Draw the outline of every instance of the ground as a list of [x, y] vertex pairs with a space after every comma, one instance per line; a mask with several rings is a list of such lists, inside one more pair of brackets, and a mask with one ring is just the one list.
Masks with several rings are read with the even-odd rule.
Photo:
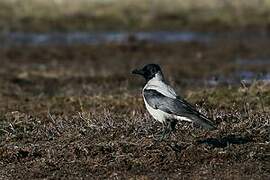
[[[270, 89], [269, 83], [253, 79], [250, 83], [241, 82], [236, 76], [237, 72], [245, 71], [260, 72], [268, 72], [269, 64], [267, 59], [262, 63], [256, 64], [256, 58], [269, 57], [269, 41], [263, 41], [252, 43], [226, 39], [209, 44], [191, 43], [155, 44], [144, 42], [133, 42], [124, 44], [52, 46], [22, 46], [1, 48], [0, 85], [0, 179], [35, 179], [39, 178], [58, 179], [116, 178], [147, 179], [161, 179], [165, 177], [176, 179], [270, 179], [269, 149], [270, 127], [269, 121]], [[130, 73], [132, 69], [150, 62], [159, 63], [163, 69], [168, 81], [176, 90], [178, 94], [197, 106], [200, 111], [213, 119], [218, 130], [208, 131], [188, 123], [178, 123], [175, 134], [171, 137], [162, 142], [156, 142], [155, 138], [162, 129], [162, 125], [151, 118], [146, 111], [142, 101], [141, 92], [144, 81]], [[221, 77], [231, 78], [235, 80], [233, 84], [224, 83], [212, 84], [207, 81], [213, 77]], [[251, 62], [243, 65], [236, 60], [240, 58]]]

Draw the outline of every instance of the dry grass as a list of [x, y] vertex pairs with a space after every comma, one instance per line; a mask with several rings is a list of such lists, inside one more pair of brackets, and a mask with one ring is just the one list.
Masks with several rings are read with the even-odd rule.
[[[193, 83], [184, 83], [183, 79], [205, 78], [214, 74], [222, 74], [229, 75], [235, 71], [247, 68], [256, 71], [267, 71], [268, 67], [239, 67], [234, 62], [235, 54], [242, 57], [251, 58], [261, 55], [268, 56], [268, 43], [254, 44], [240, 44], [228, 41], [215, 44], [214, 47], [191, 43], [167, 45], [137, 44], [92, 46], [6, 48], [0, 50], [1, 63], [0, 72], [0, 179], [27, 179], [48, 178], [57, 179], [106, 178], [164, 179], [164, 177], [175, 179], [214, 179], [268, 179], [270, 175], [269, 167], [270, 91], [270, 85], [255, 81], [252, 85], [224, 85], [212, 87], [205, 85]], [[179, 123], [175, 135], [163, 142], [154, 144], [154, 136], [161, 131], [161, 125], [153, 120], [145, 110], [140, 93], [141, 86], [143, 81], [131, 76], [130, 71], [134, 67], [151, 62], [156, 62], [162, 65], [169, 80], [183, 96], [198, 106], [200, 110], [213, 118], [218, 127], [217, 130], [209, 132], [185, 123]], [[204, 62], [199, 66], [193, 66], [199, 62]]]
[[[115, 177], [161, 178], [165, 176], [173, 178], [188, 178], [192, 179], [221, 177], [226, 178], [244, 178], [267, 179], [269, 175], [269, 156], [267, 149], [269, 145], [269, 115], [260, 111], [252, 112], [247, 116], [242, 109], [233, 110], [231, 109], [211, 108], [219, 124], [217, 131], [206, 132], [188, 125], [179, 125], [173, 140], [154, 145], [153, 135], [161, 130], [160, 126], [151, 119], [138, 104], [134, 105], [138, 101], [138, 97], [128, 96], [124, 98], [113, 96], [111, 102], [99, 100], [101, 97], [87, 98], [82, 97], [86, 104], [94, 101], [92, 108], [84, 104], [85, 110], [82, 117], [76, 112], [80, 112], [79, 105], [80, 98], [62, 99], [58, 103], [50, 102], [46, 98], [46, 103], [54, 103], [49, 115], [44, 112], [43, 115], [30, 115], [34, 112], [22, 110], [6, 113], [3, 118], [6, 123], [3, 127], [4, 133], [1, 147], [2, 177], [29, 179], [27, 178], [83, 178], [95, 176], [100, 178], [116, 176]], [[29, 104], [42, 105], [36, 101], [29, 100]], [[94, 106], [104, 106], [102, 110], [96, 110]], [[131, 100], [131, 106], [125, 105]], [[33, 105], [27, 105], [31, 110]], [[107, 106], [112, 104], [113, 108]], [[210, 106], [209, 102], [204, 103]], [[117, 105], [117, 101], [122, 102]], [[63, 109], [56, 108], [61, 106]]]
[[269, 24], [270, 0], [233, 0], [229, 1], [221, 0], [207, 0], [203, 1], [197, 0], [156, 0], [152, 1], [138, 0], [134, 1], [130, 0], [111, 0], [107, 1], [91, 0], [80, 0], [76, 1], [68, 0], [49, 0], [45, 1], [41, 0], [0, 0], [0, 28], [5, 31], [59, 31], [82, 30], [93, 30], [108, 29], [112, 30], [127, 29], [138, 30], [169, 29], [173, 30], [178, 29], [210, 30], [222, 30], [230, 28], [241, 28], [260, 27], [267, 28]]

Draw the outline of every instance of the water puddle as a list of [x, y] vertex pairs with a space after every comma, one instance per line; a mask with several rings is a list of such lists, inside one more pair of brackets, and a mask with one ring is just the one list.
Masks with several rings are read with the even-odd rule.
[[249, 71], [239, 71], [235, 73], [234, 73], [228, 77], [223, 76], [219, 76], [211, 77], [205, 81], [204, 82], [205, 85], [213, 86], [224, 85], [238, 85], [242, 83], [240, 82], [246, 83], [244, 84], [249, 85], [255, 82], [257, 82], [270, 83], [270, 73], [257, 73]]
[[270, 84], [270, 72], [266, 73], [257, 73], [249, 71], [240, 71], [238, 72], [232, 73], [232, 74], [228, 76], [220, 75], [212, 76], [208, 78], [204, 79], [190, 79], [192, 78], [185, 79], [181, 79], [181, 83], [192, 86], [194, 85], [199, 86], [211, 86], [209, 87], [224, 86], [233, 85], [238, 86], [242, 84], [243, 83], [246, 85], [251, 85], [255, 82], [261, 82], [265, 84]]
[[235, 64], [238, 65], [244, 65], [255, 66], [259, 66], [270, 65], [270, 59], [258, 59], [260, 58], [254, 59], [247, 59], [237, 58]]
[[186, 42], [199, 42], [206, 43], [211, 40], [211, 35], [208, 33], [186, 32], [132, 32], [134, 33], [126, 32], [95, 32], [97, 33], [91, 32], [82, 32], [60, 33], [29, 33], [15, 32], [13, 33], [4, 33], [0, 34], [1, 46], [26, 45], [35, 45], [33, 46], [42, 45], [60, 45], [83, 44], [81, 45], [90, 44], [95, 44], [118, 43], [123, 43], [131, 41], [144, 41], [156, 43], [163, 43]]
[[241, 71], [237, 73], [240, 80], [244, 82], [245, 83], [250, 84], [254, 82], [255, 81], [261, 81], [266, 83], [270, 83], [270, 75], [269, 71], [268, 73], [256, 73], [248, 71]]
[[15, 32], [0, 33], [0, 39], [1, 43], [0, 46], [29, 45], [37, 46], [40, 45], [60, 45], [83, 44], [81, 45], [90, 44], [95, 44], [118, 43], [125, 43], [131, 41], [145, 41], [153, 43], [164, 43], [187, 42], [191, 42], [208, 43], [213, 40], [224, 39], [222, 40], [233, 39], [245, 40], [249, 41], [252, 39], [260, 40], [270, 39], [270, 35], [265, 32], [203, 32], [181, 31], [162, 31], [140, 32], [109, 32], [66, 32], [33, 33]]

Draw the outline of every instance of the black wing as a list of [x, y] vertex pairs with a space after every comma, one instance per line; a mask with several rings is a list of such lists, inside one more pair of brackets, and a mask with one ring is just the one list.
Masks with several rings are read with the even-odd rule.
[[195, 109], [195, 107], [190, 104], [186, 101], [178, 97], [175, 99], [166, 96], [153, 89], [145, 89], [143, 94], [145, 99], [147, 102], [152, 108], [161, 110], [170, 114], [174, 114], [174, 115], [186, 117], [190, 119], [194, 122], [199, 124], [206, 128], [210, 129], [214, 129], [213, 123], [206, 117]]

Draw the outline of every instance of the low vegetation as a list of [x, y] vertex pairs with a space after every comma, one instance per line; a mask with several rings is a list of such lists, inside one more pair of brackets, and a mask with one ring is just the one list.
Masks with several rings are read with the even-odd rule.
[[23, 0], [0, 0], [0, 29], [5, 32], [10, 31], [35, 31], [39, 32], [50, 31], [74, 31], [105, 30], [103, 29], [112, 30], [181, 30], [190, 29], [202, 31], [209, 30], [215, 30], [242, 29], [253, 30], [256, 28], [269, 29], [270, 5], [270, 0], [233, 0], [229, 1], [223, 0], [191, 0], [187, 1], [183, 0], [135, 0], [78, 0], [74, 1], [70, 0]]

